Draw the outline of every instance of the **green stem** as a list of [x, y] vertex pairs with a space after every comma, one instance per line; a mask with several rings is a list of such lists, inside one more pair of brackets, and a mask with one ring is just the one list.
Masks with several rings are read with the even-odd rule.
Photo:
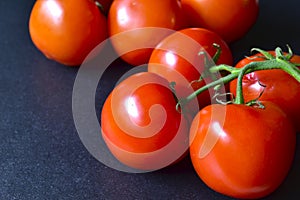
[[242, 89], [242, 79], [244, 75], [255, 71], [266, 70], [277, 69], [281, 69], [289, 74], [293, 77], [300, 83], [300, 70], [297, 66], [286, 60], [279, 58], [275, 59], [268, 60], [262, 61], [254, 61], [246, 65], [242, 68], [236, 68], [226, 65], [221, 65], [210, 68], [211, 72], [214, 73], [219, 70], [225, 70], [230, 72], [230, 74], [226, 76], [207, 84], [195, 91], [191, 94], [185, 98], [179, 101], [180, 106], [183, 106], [191, 101], [204, 91], [210, 88], [218, 85], [225, 84], [237, 78], [238, 78], [237, 90], [235, 104], [243, 104], [244, 102], [243, 94]]
[[226, 71], [230, 73], [240, 72], [239, 71], [239, 69], [231, 66], [229, 65], [223, 64], [219, 64], [221, 65], [213, 66], [211, 67], [210, 70], [211, 73], [216, 73], [220, 71]]
[[294, 78], [300, 82], [300, 69], [296, 66], [298, 65], [289, 62], [289, 61], [278, 59], [276, 59], [280, 65], [282, 65], [281, 69], [288, 73], [290, 75]]
[[235, 77], [236, 79], [238, 74], [234, 73], [233, 73], [212, 82], [207, 84], [204, 86], [195, 91], [191, 94], [185, 98], [180, 100], [179, 103], [182, 107], [183, 106], [191, 101], [195, 98], [201, 93], [208, 89], [221, 84], [227, 83], [235, 79]]
[[242, 81], [243, 77], [246, 73], [248, 69], [252, 67], [251, 66], [247, 66], [243, 68], [242, 68], [239, 74], [238, 73], [237, 85], [236, 94], [235, 103], [238, 104], [244, 104], [244, 99], [243, 92]]

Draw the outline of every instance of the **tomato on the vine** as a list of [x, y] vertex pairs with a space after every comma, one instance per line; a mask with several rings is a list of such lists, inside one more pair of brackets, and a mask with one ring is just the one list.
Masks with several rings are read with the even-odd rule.
[[284, 112], [275, 104], [271, 102], [262, 102], [265, 108], [254, 107], [238, 104], [221, 105], [217, 104], [207, 106], [198, 113], [193, 122], [190, 131], [190, 154], [193, 166], [196, 172], [203, 181], [211, 188], [216, 191], [225, 195], [240, 199], [251, 199], [260, 198], [268, 195], [278, 188], [288, 174], [294, 158], [296, 139], [296, 133], [291, 123]]
[[237, 40], [244, 36], [254, 24], [258, 16], [259, 8], [258, 0], [218, 0], [182, 0], [182, 7], [187, 19], [190, 23], [190, 26], [204, 27], [213, 31], [220, 35], [224, 40], [228, 42], [232, 42]]
[[[201, 28], [186, 28], [169, 35], [160, 42], [153, 51], [150, 58], [148, 66], [148, 71], [156, 73], [165, 78], [170, 82], [176, 82], [175, 88], [176, 94], [180, 99], [190, 94], [195, 90], [203, 86], [211, 81], [211, 77], [207, 77], [199, 81], [200, 77], [204, 75], [206, 69], [215, 64], [212, 58], [216, 53], [218, 49], [213, 45], [215, 44], [219, 45], [221, 52], [217, 61], [216, 64], [225, 64], [232, 65], [233, 61], [231, 51], [226, 42], [219, 36], [215, 33], [209, 30]], [[200, 109], [205, 106], [211, 103], [211, 99], [209, 91], [206, 91], [198, 95], [199, 107]]]
[[[243, 77], [242, 82], [244, 98], [246, 102], [258, 98], [263, 101], [271, 101], [279, 106], [282, 110], [286, 112], [288, 116], [293, 123], [297, 131], [300, 131], [300, 106], [299, 102], [300, 96], [300, 83], [290, 75], [282, 70], [278, 69], [268, 70], [257, 71], [247, 74]], [[239, 61], [236, 65], [237, 68], [241, 68], [246, 65], [252, 62], [259, 61], [263, 61], [264, 59], [260, 53], [245, 58]], [[235, 95], [236, 93], [237, 80], [233, 80], [230, 84], [230, 92]], [[300, 56], [295, 55], [289, 60], [293, 63], [300, 63]], [[269, 51], [269, 53], [275, 55], [275, 51]]]
[[144, 170], [156, 170], [169, 165], [179, 160], [187, 152], [188, 146], [188, 133], [189, 131], [186, 119], [176, 109], [176, 101], [167, 81], [156, 74], [148, 72], [142, 72], [130, 76], [117, 85], [110, 94], [104, 104], [101, 116], [102, 136], [112, 154], [122, 163], [135, 169]]
[[69, 0], [37, 0], [32, 9], [29, 21], [29, 30], [32, 41], [41, 52], [47, 57], [65, 65], [73, 66], [77, 66], [81, 64], [89, 53], [99, 44], [107, 38], [107, 26], [106, 17], [102, 14], [94, 1], [88, 0], [75, 0], [77, 1]]
[[[170, 30], [177, 30], [182, 28], [183, 24], [183, 18], [180, 0], [165, 0], [161, 1], [145, 0], [117, 0], [112, 3], [108, 16], [108, 21], [109, 33], [113, 46], [122, 59], [135, 66], [147, 63], [153, 49], [158, 42], [167, 35], [170, 34]], [[164, 31], [158, 28], [170, 29]], [[145, 29], [150, 27], [154, 29]]]

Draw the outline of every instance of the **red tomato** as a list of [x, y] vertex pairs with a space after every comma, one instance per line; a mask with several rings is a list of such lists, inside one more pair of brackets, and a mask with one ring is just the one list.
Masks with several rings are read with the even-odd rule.
[[259, 7], [258, 0], [218, 0], [182, 0], [182, 6], [187, 19], [192, 27], [203, 27], [211, 30], [223, 37], [225, 41], [230, 42], [236, 41], [245, 35], [254, 24], [258, 16], [259, 11]]
[[115, 0], [111, 6], [108, 17], [109, 36], [117, 36], [111, 38], [114, 47], [121, 57], [123, 59], [127, 62], [135, 66], [147, 63], [151, 54], [152, 50], [159, 41], [167, 35], [170, 34], [170, 30], [163, 31], [159, 29], [157, 30], [153, 29], [149, 30], [142, 28], [149, 27], [156, 27], [174, 30], [182, 28], [182, 16], [180, 0], [165, 0], [161, 1], [145, 0]]
[[226, 106], [218, 104], [207, 106], [197, 114], [192, 124], [190, 132], [191, 141], [190, 152], [192, 163], [196, 172], [203, 181], [211, 188], [216, 191], [225, 195], [240, 199], [254, 199], [263, 197], [268, 195], [278, 188], [285, 178], [291, 166], [294, 157], [296, 142], [296, 135], [292, 125], [282, 110], [277, 105], [270, 102], [263, 102], [265, 109], [243, 105], [231, 104]]
[[[276, 70], [266, 70], [253, 72], [245, 75], [242, 81], [244, 98], [246, 102], [258, 98], [261, 93], [262, 94], [259, 100], [264, 101], [271, 101], [277, 104], [282, 110], [286, 112], [298, 132], [300, 131], [300, 106], [299, 102], [300, 96], [300, 83], [284, 71], [275, 69]], [[251, 62], [256, 61], [264, 60], [263, 58], [259, 58], [256, 56], [261, 56], [261, 54], [257, 54], [243, 59], [237, 63], [236, 67], [240, 68]], [[236, 90], [237, 80], [235, 80], [230, 83], [230, 92], [236, 95]], [[291, 62], [296, 63], [300, 63], [300, 56], [294, 55], [291, 60]], [[274, 51], [270, 51], [271, 54], [275, 55]]]
[[[176, 82], [175, 90], [178, 97], [181, 98], [185, 97], [190, 94], [195, 90], [208, 83], [211, 79], [207, 78], [202, 81], [193, 83], [190, 88], [192, 82], [199, 79], [206, 67], [208, 67], [204, 60], [205, 56], [198, 53], [202, 50], [208, 54], [208, 61], [213, 62], [211, 58], [214, 56], [217, 50], [213, 45], [215, 43], [219, 45], [222, 51], [217, 63], [218, 64], [225, 64], [232, 65], [233, 60], [230, 48], [222, 38], [215, 33], [206, 29], [200, 28], [187, 28], [174, 33], [163, 39], [156, 47], [153, 51], [149, 60], [148, 71], [156, 73], [167, 79], [170, 82]], [[201, 108], [211, 103], [210, 92], [206, 91], [198, 95], [199, 107]], [[191, 109], [197, 112], [200, 109]]]
[[75, 0], [77, 1], [69, 0], [37, 0], [34, 5], [31, 14], [29, 22], [29, 28], [31, 39], [38, 49], [47, 57], [63, 64], [73, 66], [80, 65], [93, 48], [94, 48], [100, 43], [107, 38], [107, 29], [106, 18], [99, 10], [94, 1], [86, 0]]
[[186, 120], [180, 113], [176, 111], [176, 101], [170, 88], [167, 81], [161, 77], [153, 73], [147, 72], [142, 72], [131, 76], [115, 87], [105, 102], [103, 108], [101, 117], [102, 135], [109, 149], [116, 158], [122, 163], [135, 169], [144, 170], [156, 170], [164, 167], [178, 160], [188, 150], [188, 129]]

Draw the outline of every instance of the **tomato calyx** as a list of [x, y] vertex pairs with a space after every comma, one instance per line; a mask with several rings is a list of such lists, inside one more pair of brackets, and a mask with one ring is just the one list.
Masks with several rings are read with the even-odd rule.
[[[244, 75], [253, 72], [263, 70], [281, 69], [287, 73], [300, 82], [300, 69], [298, 68], [300, 64], [296, 64], [289, 61], [293, 56], [293, 52], [288, 45], [288, 52], [286, 55], [279, 46], [275, 50], [275, 57], [267, 51], [257, 48], [251, 49], [251, 53], [255, 51], [261, 54], [264, 60], [260, 61], [253, 61], [241, 68], [237, 68], [224, 64], [217, 65], [209, 67], [209, 73], [213, 74], [221, 72], [225, 72], [229, 74], [220, 78], [216, 79], [195, 91], [191, 94], [185, 98], [179, 99], [177, 107], [184, 107], [188, 103], [195, 98], [201, 93], [208, 89], [213, 87], [216, 93], [215, 97], [222, 95], [228, 95], [232, 98], [227, 102], [223, 102], [223, 104], [233, 103], [236, 104], [243, 104], [251, 106], [256, 105], [260, 108], [264, 108], [263, 104], [259, 102], [259, 98], [263, 92], [255, 99], [245, 102], [243, 94], [242, 82]], [[222, 84], [228, 83], [237, 78], [237, 88], [235, 97], [231, 94], [228, 93], [224, 94], [218, 94], [218, 90]], [[264, 88], [266, 86], [260, 85]]]

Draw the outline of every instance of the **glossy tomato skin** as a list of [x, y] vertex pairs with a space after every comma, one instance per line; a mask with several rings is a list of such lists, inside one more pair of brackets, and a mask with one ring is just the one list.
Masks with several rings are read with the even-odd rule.
[[258, 0], [232, 0], [228, 1], [212, 0], [182, 0], [182, 6], [185, 14], [188, 21], [190, 21], [190, 26], [197, 27], [203, 27], [213, 31], [217, 33], [226, 41], [230, 43], [239, 39], [245, 35], [255, 23], [258, 16], [259, 10], [259, 5]]
[[[247, 74], [243, 77], [243, 91], [245, 102], [258, 98], [261, 93], [262, 94], [259, 100], [266, 101], [271, 101], [278, 105], [282, 110], [286, 112], [290, 119], [293, 123], [297, 131], [300, 132], [300, 107], [299, 103], [300, 95], [300, 83], [295, 79], [285, 72], [281, 70], [268, 70], [258, 71]], [[262, 61], [261, 54], [257, 54], [243, 59], [237, 63], [236, 67], [240, 68], [251, 62], [256, 61]], [[236, 95], [236, 90], [237, 80], [235, 80], [230, 83], [230, 92]], [[300, 63], [300, 56], [294, 55], [291, 60], [291, 62], [296, 63]], [[274, 51], [269, 51], [269, 53], [275, 55]]]
[[[114, 36], [118, 35], [118, 37], [112, 37], [111, 40], [114, 47], [121, 56], [122, 59], [135, 66], [144, 64], [148, 62], [151, 53], [156, 44], [173, 30], [177, 30], [183, 28], [183, 17], [181, 8], [181, 4], [179, 0], [166, 0], [162, 1], [144, 0], [115, 0], [111, 6], [108, 17], [109, 36]], [[155, 27], [169, 29], [164, 31], [160, 30], [145, 30], [144, 27]]]
[[286, 177], [293, 161], [296, 143], [296, 135], [292, 125], [282, 110], [277, 106], [270, 102], [264, 102], [265, 109], [240, 105], [211, 105], [200, 111], [193, 121], [190, 131], [190, 154], [194, 168], [199, 177], [211, 188], [216, 191], [225, 195], [240, 199], [255, 199], [265, 197], [277, 189]]
[[170, 89], [166, 80], [156, 74], [148, 72], [142, 72], [129, 77], [116, 86], [107, 99], [103, 107], [101, 116], [102, 136], [112, 154], [122, 163], [135, 169], [144, 170], [156, 170], [164, 167], [176, 161], [186, 153], [188, 148], [188, 127], [187, 122], [183, 116], [176, 109], [176, 101]]
[[[214, 65], [212, 58], [218, 50], [212, 45], [215, 43], [219, 45], [222, 51], [220, 56], [216, 64], [225, 64], [232, 65], [233, 61], [231, 50], [223, 39], [215, 33], [209, 30], [201, 28], [187, 28], [178, 31], [165, 38], [156, 46], [151, 55], [148, 66], [148, 71], [156, 73], [167, 79], [170, 82], [174, 82], [176, 83], [175, 87], [176, 93], [179, 98], [184, 98], [193, 92], [211, 81], [212, 80], [208, 77], [199, 82], [192, 82], [200, 79], [200, 76], [203, 75], [205, 68], [209, 67], [209, 61]], [[213, 93], [210, 94], [208, 90], [198, 95], [199, 109], [192, 109], [196, 111], [211, 103], [211, 97]], [[198, 53], [202, 51], [206, 53], [208, 61], [205, 61], [205, 56]]]
[[104, 40], [107, 38], [107, 24], [105, 16], [100, 12], [94, 1], [88, 0], [76, 0], [78, 1], [66, 0], [62, 1], [58, 0], [37, 0], [32, 9], [29, 21], [29, 30], [31, 38], [36, 47], [47, 57], [65, 65], [74, 66], [80, 65], [93, 48], [94, 48]]

